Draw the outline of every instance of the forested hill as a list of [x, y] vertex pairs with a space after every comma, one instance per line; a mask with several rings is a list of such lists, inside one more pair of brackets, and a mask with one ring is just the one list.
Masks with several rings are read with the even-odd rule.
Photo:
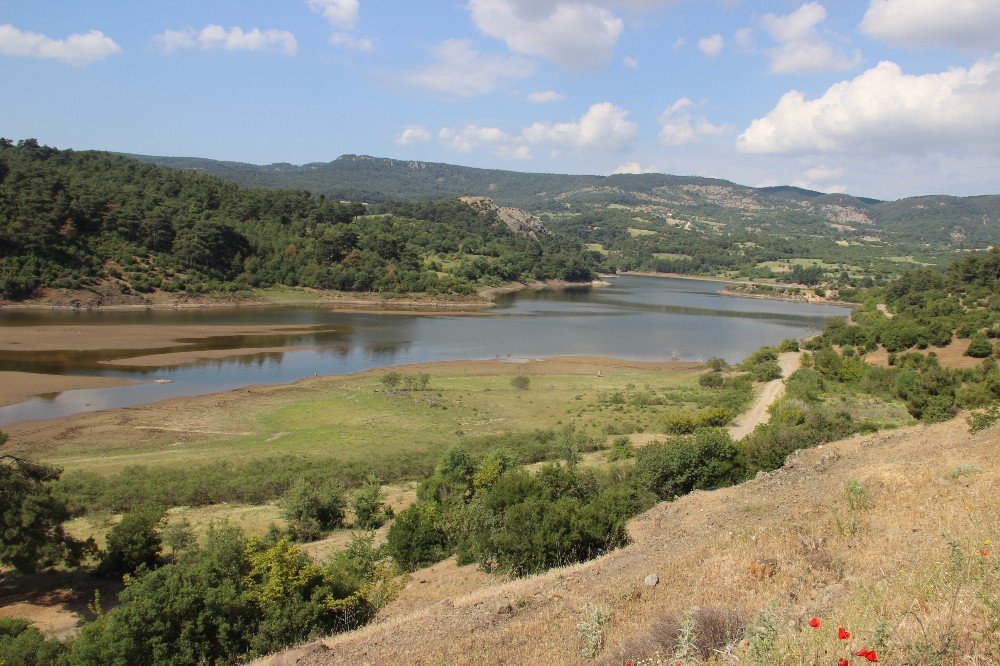
[[134, 156], [141, 160], [173, 168], [203, 171], [248, 187], [304, 189], [338, 199], [378, 202], [393, 199], [415, 200], [485, 194], [503, 205], [523, 207], [536, 212], [590, 211], [616, 205], [643, 209], [647, 214], [664, 219], [696, 218], [735, 229], [751, 228], [788, 236], [810, 234], [849, 239], [877, 238], [891, 243], [946, 244], [954, 247], [979, 248], [1000, 243], [1000, 196], [959, 197], [939, 195], [921, 196], [889, 202], [843, 194], [829, 194], [793, 187], [752, 188], [717, 179], [656, 174], [599, 176], [525, 173], [416, 161], [406, 161], [347, 154], [329, 163], [255, 165], [195, 158]]
[[356, 291], [447, 293], [471, 293], [480, 286], [520, 280], [557, 278], [571, 280], [591, 279], [598, 267], [599, 255], [585, 250], [580, 242], [555, 234], [532, 238], [513, 233], [489, 211], [480, 211], [456, 199], [418, 203], [387, 203], [370, 209], [359, 203], [344, 203], [300, 189], [246, 189], [207, 174], [174, 170], [105, 152], [57, 150], [27, 139], [16, 144], [0, 138], [0, 297], [23, 300], [48, 287], [102, 287], [126, 293], [160, 291], [192, 293], [247, 290], [256, 286], [289, 285]]

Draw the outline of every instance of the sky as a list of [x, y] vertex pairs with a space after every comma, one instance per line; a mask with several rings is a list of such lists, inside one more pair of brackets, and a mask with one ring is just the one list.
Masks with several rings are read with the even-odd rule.
[[0, 0], [0, 137], [37, 139], [55, 147], [222, 159], [262, 164], [324, 162], [349, 153], [524, 171], [596, 174], [654, 172], [717, 177], [756, 187], [781, 184], [888, 199], [931, 193], [967, 195], [1000, 193], [1000, 0], [419, 0], [117, 0]]

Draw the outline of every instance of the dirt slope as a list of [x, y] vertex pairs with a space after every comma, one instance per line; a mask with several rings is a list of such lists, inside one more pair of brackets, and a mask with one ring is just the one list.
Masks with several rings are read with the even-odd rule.
[[[599, 559], [508, 583], [447, 562], [413, 574], [408, 588], [374, 625], [262, 663], [350, 664], [570, 664], [583, 662], [578, 626], [586, 604], [599, 604], [610, 613], [598, 661], [624, 663], [620, 657], [642, 657], [634, 648], [664, 640], [662, 626], [694, 606], [739, 613], [750, 620], [762, 609], [773, 607], [783, 647], [772, 663], [814, 663], [837, 663], [836, 650], [848, 649], [832, 635], [838, 623], [850, 627], [858, 644], [875, 642], [881, 621], [890, 635], [881, 649], [880, 663], [906, 663], [905, 641], [929, 641], [951, 626], [955, 657], [937, 663], [1000, 664], [1000, 637], [984, 623], [977, 595], [982, 591], [967, 582], [957, 593], [947, 586], [950, 543], [974, 566], [988, 538], [1000, 544], [1000, 425], [970, 436], [963, 418], [946, 423], [857, 437], [792, 455], [783, 469], [730, 489], [694, 493], [673, 503], [660, 504], [630, 523], [631, 545]], [[776, 558], [777, 574], [763, 582], [752, 579], [748, 567], [755, 558]], [[848, 508], [845, 480], [860, 480], [867, 497], [866, 507], [853, 512]], [[823, 631], [810, 629], [804, 622], [813, 615], [824, 619]], [[659, 574], [659, 584], [651, 588], [642, 582], [649, 573]]]

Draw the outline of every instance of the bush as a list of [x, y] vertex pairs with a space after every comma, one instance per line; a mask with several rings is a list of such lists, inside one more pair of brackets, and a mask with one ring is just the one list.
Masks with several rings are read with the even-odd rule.
[[315, 484], [301, 479], [291, 487], [284, 498], [284, 515], [288, 523], [288, 529], [293, 538], [299, 541], [306, 541], [318, 539], [326, 531], [343, 526], [346, 505], [343, 487], [336, 483], [329, 482], [321, 484]]
[[66, 645], [55, 639], [48, 639], [25, 618], [0, 618], [0, 664], [7, 666], [64, 666], [69, 664], [69, 653]]
[[153, 570], [160, 562], [161, 536], [165, 514], [163, 507], [148, 506], [135, 509], [125, 514], [119, 523], [112, 528], [107, 537], [107, 545], [98, 569], [103, 576], [118, 576], [135, 573], [141, 566]]
[[707, 364], [710, 369], [715, 372], [721, 372], [729, 369], [729, 364], [723, 358], [719, 357], [713, 357], [708, 359]]
[[972, 337], [971, 343], [965, 353], [966, 356], [977, 358], [985, 358], [993, 355], [993, 344], [984, 334], [977, 334]]
[[657, 494], [660, 498], [669, 499], [686, 494], [696, 489], [703, 490], [727, 486], [742, 480], [746, 474], [738, 449], [727, 432], [720, 429], [702, 429], [692, 437], [681, 438], [669, 442], [651, 444], [639, 450], [636, 457], [636, 473], [644, 486]]
[[530, 381], [529, 377], [522, 375], [517, 375], [519, 376], [512, 377], [510, 381], [512, 387], [516, 390], [527, 390], [530, 385]]
[[370, 479], [355, 495], [352, 504], [354, 512], [354, 528], [367, 530], [376, 529], [392, 518], [394, 511], [382, 501], [381, 483], [374, 479]]
[[711, 388], [713, 389], [720, 388], [725, 384], [725, 379], [721, 372], [712, 371], [710, 372], [701, 374], [699, 377], [699, 385], [706, 388]]
[[414, 569], [422, 565], [431, 564], [445, 558], [448, 552], [448, 539], [440, 523], [438, 510], [436, 504], [429, 502], [419, 502], [398, 513], [390, 528], [387, 537], [387, 549], [396, 561], [407, 568]]
[[799, 340], [792, 338], [786, 339], [781, 342], [778, 348], [778, 352], [796, 352], [800, 351]]
[[382, 375], [379, 380], [384, 386], [391, 389], [398, 387], [402, 379], [402, 375], [399, 372], [391, 371]]

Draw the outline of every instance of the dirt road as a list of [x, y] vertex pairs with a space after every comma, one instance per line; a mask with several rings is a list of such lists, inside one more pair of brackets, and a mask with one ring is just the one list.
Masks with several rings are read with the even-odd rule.
[[757, 425], [767, 423], [770, 419], [769, 407], [784, 395], [785, 389], [785, 380], [801, 366], [801, 354], [797, 352], [786, 352], [779, 355], [778, 362], [782, 370], [782, 378], [773, 380], [766, 384], [756, 398], [751, 408], [738, 419], [729, 429], [730, 434], [734, 440], [740, 440], [750, 433]]

